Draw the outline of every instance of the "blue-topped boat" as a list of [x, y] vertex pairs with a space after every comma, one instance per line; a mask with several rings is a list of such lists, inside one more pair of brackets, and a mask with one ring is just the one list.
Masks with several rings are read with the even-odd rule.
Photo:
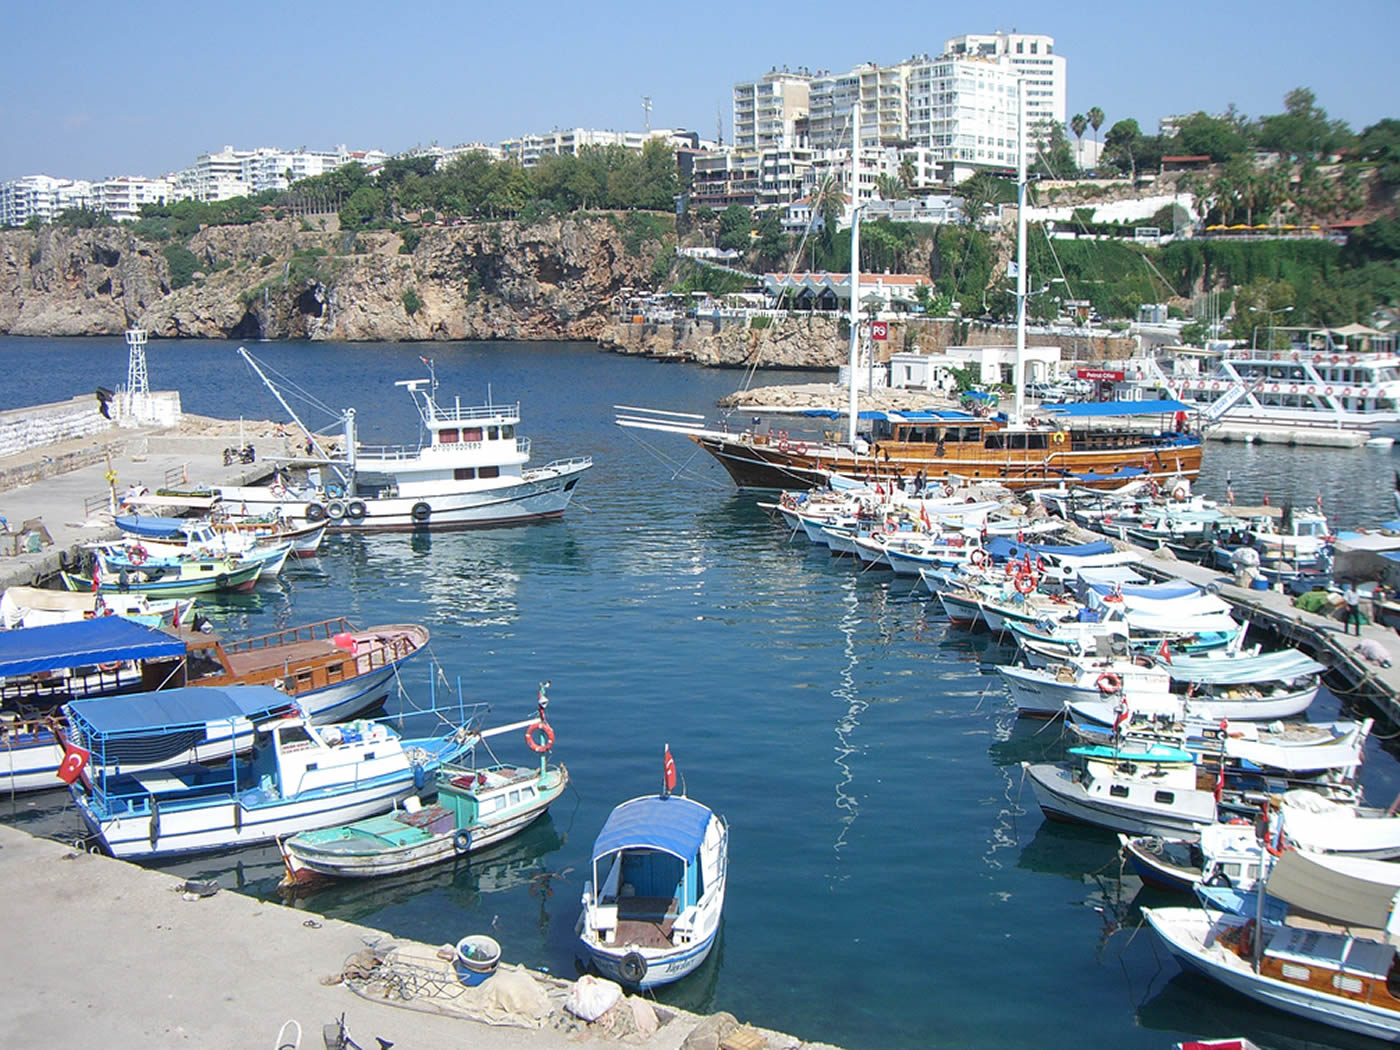
[[[695, 970], [708, 955], [718, 935], [726, 885], [728, 830], [723, 820], [707, 807], [687, 797], [665, 793], [631, 799], [613, 810], [592, 847], [590, 877], [584, 888], [578, 932], [586, 957], [601, 974], [632, 987], [646, 989], [678, 980]], [[669, 781], [674, 783], [674, 768], [668, 754]]]
[[[282, 716], [290, 701], [281, 691], [265, 686], [233, 686], [225, 688], [194, 687], [72, 703], [66, 709], [74, 740], [68, 746], [91, 764], [72, 791], [79, 810], [92, 835], [115, 857], [140, 858], [236, 847], [360, 818], [388, 809], [426, 784], [442, 764], [459, 756], [470, 746], [470, 731], [466, 725], [416, 739], [404, 739], [386, 723], [367, 720], [317, 727], [301, 714]], [[147, 770], [152, 758], [167, 760], [172, 749], [241, 734], [255, 727], [257, 739], [250, 759], [233, 758], [218, 767], [196, 764]]]

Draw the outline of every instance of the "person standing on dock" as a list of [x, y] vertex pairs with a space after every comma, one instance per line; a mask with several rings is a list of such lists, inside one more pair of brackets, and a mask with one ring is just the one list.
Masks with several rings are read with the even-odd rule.
[[1354, 624], [1355, 632], [1359, 637], [1361, 622], [1360, 595], [1352, 584], [1347, 583], [1343, 593], [1346, 605], [1344, 633], [1350, 633]]

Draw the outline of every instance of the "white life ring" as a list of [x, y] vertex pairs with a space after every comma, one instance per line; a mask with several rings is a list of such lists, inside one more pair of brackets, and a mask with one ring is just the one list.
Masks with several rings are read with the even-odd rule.
[[1212, 390], [1217, 391], [1222, 390], [1222, 383], [1219, 381], [1215, 381], [1212, 385]]
[[1292, 384], [1290, 387], [1290, 393], [1297, 393], [1299, 390], [1299, 386], [1296, 384]]
[[1324, 394], [1327, 396], [1332, 396], [1334, 391], [1333, 387], [1329, 386], [1324, 389]]
[[1314, 395], [1317, 391], [1316, 385], [1309, 385], [1306, 389], [1306, 393], [1309, 395]]
[[279, 483], [270, 486], [270, 494], [276, 498], [281, 499], [287, 494], [286, 486]]
[[1349, 387], [1342, 389], [1341, 396], [1346, 397], [1350, 397], [1352, 394], [1352, 389]]
[[1281, 385], [1275, 382], [1272, 386], [1272, 392], [1279, 392], [1281, 389]]

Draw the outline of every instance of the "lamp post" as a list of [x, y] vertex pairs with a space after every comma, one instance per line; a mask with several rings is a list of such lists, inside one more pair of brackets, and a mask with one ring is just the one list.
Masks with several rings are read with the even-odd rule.
[[[1275, 317], [1292, 311], [1294, 307], [1290, 305], [1276, 310], [1266, 311], [1269, 321], [1267, 326], [1268, 334], [1268, 349], [1273, 350], [1272, 342], [1275, 330]], [[1257, 349], [1257, 331], [1260, 326], [1256, 325], [1252, 328], [1251, 349]]]

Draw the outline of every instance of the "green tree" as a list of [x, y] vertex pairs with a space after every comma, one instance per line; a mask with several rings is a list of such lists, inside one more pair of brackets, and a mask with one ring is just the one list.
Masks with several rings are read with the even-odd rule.
[[882, 199], [888, 201], [906, 199], [910, 196], [908, 190], [898, 178], [884, 172], [876, 176], [876, 190]]
[[906, 155], [901, 158], [898, 168], [898, 179], [906, 191], [912, 192], [917, 174], [915, 165], [911, 157]]
[[758, 236], [753, 245], [753, 249], [756, 265], [764, 270], [775, 270], [781, 266], [789, 249], [789, 240], [781, 226], [781, 210], [774, 208], [759, 214], [757, 228]]
[[161, 249], [170, 269], [170, 288], [177, 289], [184, 287], [191, 283], [194, 274], [199, 268], [198, 258], [184, 245], [169, 245]]
[[1178, 147], [1182, 153], [1194, 156], [1209, 156], [1212, 161], [1218, 163], [1228, 162], [1245, 151], [1248, 145], [1244, 137], [1229, 119], [1209, 116], [1203, 112], [1198, 112], [1186, 118], [1181, 124], [1177, 133]]
[[402, 294], [402, 301], [406, 311], [409, 316], [415, 315], [421, 307], [421, 302], [416, 292], [413, 288], [407, 288]]
[[1263, 148], [1276, 151], [1296, 160], [1321, 159], [1333, 152], [1350, 144], [1354, 138], [1345, 122], [1329, 120], [1325, 110], [1316, 105], [1316, 97], [1309, 88], [1299, 87], [1285, 95], [1285, 113], [1261, 117], [1258, 123], [1258, 144]]
[[1400, 120], [1385, 118], [1363, 130], [1358, 142], [1358, 152], [1361, 158], [1376, 164], [1378, 177], [1384, 185], [1392, 187], [1400, 185]]
[[752, 240], [751, 233], [753, 226], [752, 214], [748, 208], [736, 203], [727, 207], [720, 217], [718, 247], [724, 250], [748, 251]]
[[1076, 137], [1076, 159], [1082, 156], [1082, 139], [1083, 135], [1088, 128], [1088, 121], [1085, 115], [1081, 114], [1075, 114], [1070, 121], [1070, 127], [1073, 133]]
[[1031, 168], [1032, 173], [1052, 179], [1069, 178], [1078, 172], [1074, 153], [1067, 140], [1063, 127], [1057, 123], [1046, 121], [1038, 124], [1033, 136], [1037, 144], [1035, 161]]
[[[1269, 332], [1274, 332], [1271, 349], [1289, 345], [1287, 339], [1276, 331], [1279, 325], [1287, 323], [1296, 299], [1295, 289], [1287, 280], [1270, 277], [1260, 277], [1237, 289], [1235, 297], [1235, 317], [1231, 330], [1232, 337], [1238, 340], [1250, 340], [1252, 345], [1269, 344]], [[1266, 334], [1258, 335], [1262, 329]]]

